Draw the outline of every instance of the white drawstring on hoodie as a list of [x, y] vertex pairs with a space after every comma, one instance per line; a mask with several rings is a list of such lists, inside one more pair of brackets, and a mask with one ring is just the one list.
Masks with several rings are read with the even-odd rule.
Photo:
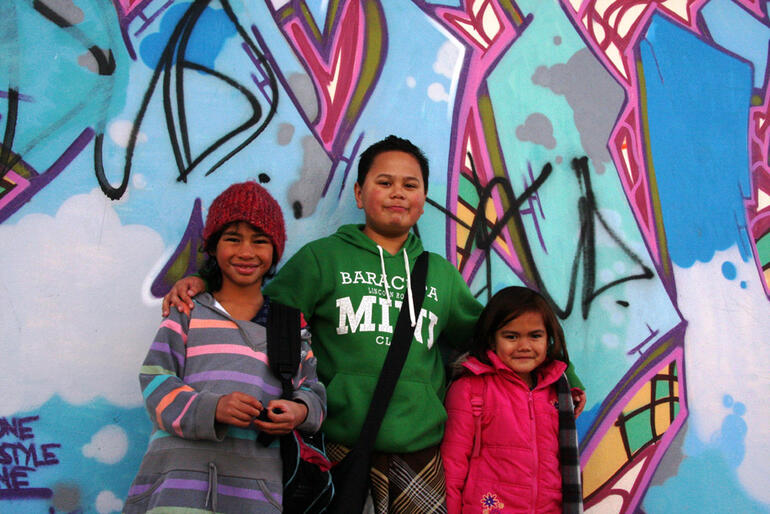
[[414, 304], [411, 283], [411, 277], [410, 270], [407, 253], [405, 249], [403, 249], [403, 253], [406, 273], [407, 288], [407, 292], [409, 308], [411, 327], [415, 327], [416, 323], [414, 308]]
[[[406, 273], [407, 293], [411, 327], [415, 327], [416, 323], [416, 318], [414, 308], [414, 303], [411, 284], [411, 276], [408, 258], [406, 250], [402, 249], [404, 260]], [[388, 279], [385, 268], [383, 248], [379, 245], [376, 245], [379, 251], [382, 275], [383, 277], [386, 296], [389, 306], [393, 305], [390, 295], [388, 283]]]

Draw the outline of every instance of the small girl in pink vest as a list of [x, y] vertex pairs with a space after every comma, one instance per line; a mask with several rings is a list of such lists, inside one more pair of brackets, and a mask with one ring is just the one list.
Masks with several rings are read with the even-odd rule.
[[448, 514], [469, 513], [582, 513], [582, 496], [575, 419], [572, 395], [583, 396], [582, 390], [571, 391], [564, 373], [569, 362], [562, 329], [552, 309], [541, 295], [525, 287], [507, 287], [491, 298], [478, 320], [470, 354], [461, 364], [463, 375], [450, 386], [446, 401], [448, 419], [441, 449], [446, 475]]

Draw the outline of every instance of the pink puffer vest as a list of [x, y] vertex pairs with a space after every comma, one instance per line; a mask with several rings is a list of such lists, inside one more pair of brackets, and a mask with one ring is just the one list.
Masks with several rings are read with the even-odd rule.
[[568, 367], [561, 361], [552, 361], [539, 369], [537, 385], [531, 391], [521, 379], [501, 362], [494, 352], [488, 351], [492, 367], [471, 357], [463, 364], [468, 372], [451, 385], [446, 401], [448, 419], [441, 449], [446, 474], [448, 514], [526, 512], [539, 514], [562, 511], [561, 475], [559, 463], [557, 395], [554, 384]]

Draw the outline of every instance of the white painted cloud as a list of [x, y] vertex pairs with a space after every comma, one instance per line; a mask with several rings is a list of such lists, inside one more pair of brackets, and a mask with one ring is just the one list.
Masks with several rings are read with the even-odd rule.
[[410, 89], [415, 87], [416, 85], [416, 79], [412, 76], [408, 76], [406, 79], [406, 83], [407, 85]]
[[608, 269], [604, 268], [598, 271], [598, 276], [599, 280], [603, 283], [607, 283], [612, 281], [616, 276], [613, 270]]
[[[108, 133], [111, 140], [117, 145], [123, 148], [127, 148], [130, 138], [131, 131], [133, 126], [133, 122], [126, 120], [116, 120], [109, 124], [108, 129]], [[137, 136], [137, 143], [144, 143], [148, 141], [147, 135], [140, 131]]]
[[95, 503], [96, 509], [99, 514], [108, 514], [114, 512], [121, 512], [123, 507], [123, 502], [110, 491], [105, 490], [98, 493]]
[[[709, 263], [697, 263], [691, 268], [674, 268], [679, 308], [688, 324], [685, 338], [687, 395], [690, 410], [689, 427], [700, 441], [708, 442], [721, 430], [723, 420], [729, 412], [722, 403], [726, 395], [746, 406], [743, 418], [748, 428], [745, 438], [745, 455], [738, 469], [738, 476], [744, 488], [756, 498], [765, 503], [770, 503], [769, 465], [770, 459], [770, 408], [767, 399], [770, 392], [770, 347], [768, 335], [770, 331], [770, 304], [764, 293], [754, 262], [744, 263], [735, 247], [729, 250], [717, 253]], [[736, 265], [737, 277], [730, 281], [723, 276], [721, 266], [726, 260]], [[746, 289], [741, 287], [741, 281], [746, 283]]]
[[604, 333], [601, 338], [602, 343], [608, 348], [614, 348], [618, 347], [619, 343], [619, 339], [617, 335], [612, 333]]
[[626, 312], [618, 305], [614, 296], [610, 295], [601, 295], [599, 298], [599, 303], [604, 313], [604, 318], [610, 320], [613, 326], [619, 327], [626, 325]]
[[451, 79], [455, 76], [457, 63], [460, 56], [460, 51], [454, 43], [447, 41], [438, 49], [436, 60], [433, 65], [433, 70], [438, 74]]
[[[447, 41], [439, 47], [433, 66], [433, 71], [438, 74], [449, 79], [449, 90], [443, 85], [443, 81], [430, 84], [427, 89], [428, 98], [435, 102], [447, 102], [447, 109], [446, 116], [449, 121], [452, 116], [452, 98], [454, 98], [462, 69], [464, 58], [464, 49], [460, 43], [455, 39], [447, 34]], [[442, 33], [444, 29], [435, 23], [438, 30]]]
[[107, 464], [114, 464], [120, 462], [126, 454], [128, 447], [128, 438], [125, 431], [119, 426], [114, 424], [105, 426], [98, 431], [91, 439], [90, 442], [82, 447], [82, 452], [85, 457], [92, 458], [100, 462]]
[[137, 189], [145, 189], [147, 185], [147, 181], [144, 175], [140, 173], [133, 174], [131, 179], [132, 181], [132, 185]]
[[[629, 273], [626, 262], [619, 259], [612, 263], [611, 267], [598, 269], [598, 277], [601, 284], [605, 284], [625, 275]], [[602, 242], [607, 242], [606, 237]], [[634, 267], [635, 264], [631, 263]]]
[[82, 404], [102, 396], [116, 405], [128, 407], [142, 404], [137, 382], [137, 373], [160, 319], [158, 306], [142, 302], [142, 283], [164, 250], [161, 236], [144, 225], [122, 225], [110, 201], [98, 189], [89, 194], [72, 196], [63, 203], [55, 217], [39, 214], [26, 215], [16, 225], [0, 224], [3, 263], [0, 268], [0, 350], [2, 369], [0, 376], [0, 416], [37, 408], [56, 393], [72, 404]]
[[435, 102], [449, 102], [451, 97], [447, 92], [442, 84], [436, 82], [431, 84], [428, 88], [427, 92], [429, 98]]

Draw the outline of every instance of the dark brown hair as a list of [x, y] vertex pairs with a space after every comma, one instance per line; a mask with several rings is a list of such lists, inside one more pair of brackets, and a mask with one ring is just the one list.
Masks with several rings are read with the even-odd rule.
[[491, 364], [486, 354], [488, 349], [494, 348], [495, 333], [511, 320], [527, 312], [536, 312], [542, 315], [547, 334], [548, 341], [546, 362], [553, 360], [559, 360], [569, 364], [569, 360], [563, 331], [553, 310], [544, 297], [538, 293], [526, 287], [512, 286], [503, 289], [496, 293], [489, 301], [478, 319], [471, 344], [470, 355], [487, 364]]

